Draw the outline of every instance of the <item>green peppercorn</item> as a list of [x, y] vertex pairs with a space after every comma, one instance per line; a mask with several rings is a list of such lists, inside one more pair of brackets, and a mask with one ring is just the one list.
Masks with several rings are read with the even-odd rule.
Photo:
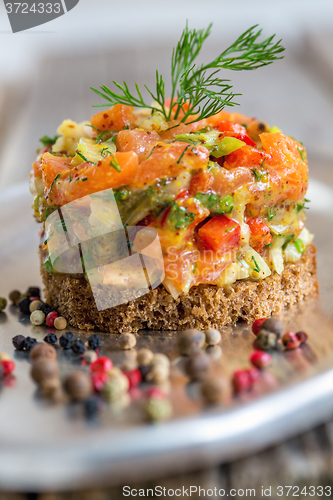
[[17, 290], [10, 291], [9, 298], [13, 304], [17, 305], [17, 304], [21, 297], [21, 292]]
[[7, 304], [7, 299], [3, 297], [0, 297], [0, 312], [2, 312], [5, 308]]
[[156, 364], [158, 365], [153, 365], [149, 371], [146, 377], [146, 380], [155, 384], [162, 384], [166, 382], [169, 379], [170, 373], [169, 367], [161, 364]]
[[41, 310], [37, 310], [37, 309], [31, 313], [30, 317], [30, 321], [33, 325], [38, 326], [42, 325], [45, 321], [45, 315]]
[[147, 400], [144, 406], [145, 415], [147, 420], [154, 421], [162, 421], [166, 420], [171, 417], [172, 413], [172, 408], [169, 400], [165, 398], [161, 399], [152, 397]]
[[258, 347], [264, 350], [267, 350], [274, 349], [277, 345], [278, 338], [276, 333], [270, 331], [265, 329], [260, 329], [256, 339], [256, 343]]

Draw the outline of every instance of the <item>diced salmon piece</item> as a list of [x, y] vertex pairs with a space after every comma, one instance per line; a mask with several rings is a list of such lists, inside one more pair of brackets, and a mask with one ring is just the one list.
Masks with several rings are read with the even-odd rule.
[[[86, 162], [71, 169], [64, 170], [59, 167], [58, 172], [49, 158], [46, 158], [42, 165], [43, 173], [43, 180], [46, 198], [48, 203], [52, 205], [62, 206], [74, 200], [90, 194], [96, 192], [111, 188], [115, 188], [129, 184], [135, 176], [137, 172], [139, 163], [137, 154], [133, 152], [118, 152], [113, 155], [108, 156], [96, 165]], [[115, 164], [120, 171], [113, 167], [110, 162]], [[57, 174], [60, 174], [60, 178], [56, 179]]]
[[215, 252], [225, 253], [225, 252], [229, 251], [238, 246], [240, 237], [240, 225], [235, 221], [230, 219], [224, 215], [219, 215], [213, 217], [198, 229], [198, 238], [204, 248], [209, 249]]
[[96, 114], [91, 117], [91, 125], [96, 128], [100, 131], [104, 131], [108, 130], [113, 131], [119, 131], [127, 127], [131, 127], [134, 123], [135, 119], [133, 115], [134, 107], [120, 104], [116, 104], [111, 108], [105, 111]]
[[116, 141], [117, 150], [124, 152], [132, 151], [137, 154], [140, 162], [146, 158], [149, 154], [152, 149], [153, 145], [149, 146], [153, 143], [160, 141], [160, 137], [158, 133], [154, 131], [134, 130], [123, 130], [118, 133]]
[[213, 180], [213, 176], [210, 172], [206, 171], [202, 171], [194, 174], [191, 179], [189, 189], [189, 194], [193, 196], [200, 192], [207, 192], [211, 185]]
[[229, 154], [223, 158], [222, 157], [218, 159], [218, 162], [223, 165], [224, 168], [228, 169], [232, 169], [238, 167], [247, 167], [252, 169], [256, 167], [260, 166], [264, 159], [269, 159], [270, 155], [254, 147], [246, 145], [239, 149]]
[[157, 179], [175, 177], [179, 171], [186, 169], [189, 170], [196, 170], [203, 169], [207, 164], [209, 156], [209, 151], [203, 146], [195, 146], [178, 141], [170, 144], [158, 144], [150, 156], [139, 165], [138, 171], [133, 183], [137, 187], [144, 187], [154, 183]]

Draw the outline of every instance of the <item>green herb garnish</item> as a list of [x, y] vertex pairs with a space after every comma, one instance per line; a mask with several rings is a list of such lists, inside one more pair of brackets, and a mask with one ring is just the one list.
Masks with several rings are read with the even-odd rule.
[[254, 256], [252, 254], [252, 259], [255, 265], [254, 271], [257, 271], [255, 272], [260, 273], [261, 270]]
[[304, 253], [306, 249], [304, 244], [302, 240], [298, 238], [294, 242], [296, 248], [299, 253]]
[[188, 144], [184, 149], [182, 153], [176, 163], [179, 164], [181, 160], [185, 154], [188, 148], [191, 147], [191, 144]]
[[174, 203], [172, 203], [170, 211], [167, 218], [169, 223], [176, 229], [187, 228], [191, 222], [193, 222], [195, 218], [195, 214], [187, 211], [187, 209]]
[[155, 147], [154, 145], [146, 159], [147, 160], [152, 154], [155, 149], [156, 145]]
[[86, 177], [81, 179], [83, 180], [81, 181], [87, 181], [89, 179]]
[[105, 85], [100, 86], [100, 90], [90, 87], [93, 91], [108, 102], [104, 104], [98, 104], [97, 107], [102, 106], [120, 104], [143, 108], [148, 108], [155, 112], [159, 112], [169, 121], [173, 116], [176, 120], [182, 115], [180, 121], [188, 123], [203, 119], [218, 113], [227, 105], [232, 106], [237, 105], [232, 99], [237, 95], [231, 91], [232, 87], [229, 80], [219, 78], [218, 74], [222, 68], [236, 71], [251, 70], [270, 64], [275, 60], [283, 58], [279, 54], [285, 50], [280, 41], [273, 43], [274, 35], [260, 42], [258, 40], [263, 30], [256, 30], [257, 24], [244, 32], [237, 40], [210, 62], [206, 64], [197, 65], [195, 61], [201, 50], [203, 44], [210, 34], [212, 25], [210, 24], [207, 29], [195, 30], [190, 30], [187, 25], [183, 31], [177, 46], [173, 51], [171, 61], [171, 108], [166, 107], [165, 81], [160, 73], [156, 70], [156, 88], [154, 92], [144, 86], [156, 104], [148, 104], [143, 97], [139, 86], [135, 83], [136, 95], [131, 92], [126, 82], [122, 85], [114, 81], [114, 84], [120, 92], [113, 91]]
[[113, 157], [110, 163], [110, 167], [111, 165], [117, 172], [121, 172], [121, 170], [118, 162], [116, 158], [117, 157]]
[[222, 215], [223, 214], [230, 214], [233, 209], [233, 197], [230, 195], [228, 195], [223, 198], [221, 196], [211, 193], [204, 193], [198, 192], [195, 196], [205, 208], [209, 209], [211, 213]]
[[92, 164], [96, 165], [96, 163], [92, 161], [91, 161], [83, 155], [83, 154], [76, 150], [76, 154], [80, 156], [85, 162], [88, 162]]
[[298, 147], [297, 149], [298, 149], [301, 159], [303, 162], [305, 161], [305, 157], [304, 150]]
[[51, 190], [53, 186], [56, 182], [61, 176], [60, 174], [57, 174], [51, 184], [50, 189]]
[[55, 144], [56, 140], [60, 137], [59, 135], [55, 135], [53, 138], [46, 135], [39, 139], [39, 140], [45, 147], [47, 146], [51, 146]]
[[269, 221], [273, 219], [274, 218], [276, 214], [272, 212], [274, 211], [273, 210], [266, 206], [267, 212], [267, 216]]

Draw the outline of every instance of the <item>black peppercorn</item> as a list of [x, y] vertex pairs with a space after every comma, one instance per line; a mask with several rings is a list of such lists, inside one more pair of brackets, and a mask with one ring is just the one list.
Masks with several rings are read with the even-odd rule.
[[70, 347], [74, 354], [82, 354], [85, 352], [86, 348], [84, 344], [81, 339], [77, 339], [73, 341]]
[[27, 337], [26, 337], [24, 341], [23, 350], [27, 352], [31, 352], [30, 351], [35, 344], [37, 343], [37, 339], [29, 336]]
[[99, 335], [95, 334], [94, 334], [90, 336], [88, 340], [88, 344], [90, 348], [90, 349], [95, 350], [101, 347], [102, 343], [102, 341]]
[[101, 399], [95, 396], [92, 396], [90, 397], [84, 401], [84, 412], [87, 419], [92, 419], [95, 417], [99, 410], [101, 405]]
[[48, 333], [44, 338], [43, 341], [52, 345], [56, 344], [58, 340], [58, 338], [56, 334], [52, 333]]
[[51, 312], [54, 310], [47, 304], [45, 303], [41, 303], [37, 308], [37, 310], [41, 310], [45, 315], [45, 317]]
[[12, 340], [13, 346], [14, 346], [16, 350], [21, 351], [24, 349], [25, 336], [21, 335], [16, 335]]
[[77, 339], [73, 333], [74, 332], [64, 332], [66, 333], [62, 334], [59, 340], [60, 346], [64, 349], [69, 349], [74, 341]]
[[26, 293], [27, 296], [30, 297], [40, 297], [40, 288], [38, 287], [29, 287]]
[[29, 310], [31, 300], [27, 297], [22, 299], [18, 302], [18, 306], [19, 308], [21, 313], [26, 315], [30, 315], [30, 308]]
[[138, 368], [141, 374], [142, 380], [142, 381], [146, 381], [146, 378], [150, 370], [150, 366], [148, 365], [140, 365]]

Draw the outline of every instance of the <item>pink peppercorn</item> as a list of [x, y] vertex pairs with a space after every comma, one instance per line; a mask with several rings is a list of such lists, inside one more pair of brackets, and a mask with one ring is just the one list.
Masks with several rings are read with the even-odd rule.
[[34, 297], [29, 297], [29, 298], [31, 302], [34, 301], [39, 300], [40, 302], [40, 297], [36, 297], [38, 296]]
[[258, 335], [260, 328], [262, 324], [266, 319], [267, 318], [262, 318], [254, 321], [252, 325], [252, 332], [255, 334], [253, 335]]
[[165, 394], [164, 391], [157, 387], [150, 387], [150, 388], [146, 390], [145, 394], [147, 398], [152, 398], [161, 399], [165, 398]]
[[109, 380], [109, 376], [108, 373], [100, 371], [99, 371], [92, 373], [92, 380], [93, 386], [95, 391], [99, 392], [103, 389], [105, 385], [108, 381]]
[[125, 370], [123, 371], [124, 375], [128, 378], [129, 382], [129, 388], [131, 389], [137, 386], [141, 383], [142, 379], [142, 377], [141, 373], [139, 369], [135, 369], [131, 370]]
[[238, 393], [248, 389], [252, 386], [252, 382], [251, 377], [248, 371], [246, 370], [236, 370], [233, 375], [232, 382], [233, 388], [235, 393]]
[[113, 367], [113, 363], [112, 363], [111, 359], [105, 356], [101, 356], [98, 358], [92, 364], [91, 362], [90, 368], [91, 372], [106, 372], [110, 371]]
[[46, 319], [46, 325], [52, 328], [54, 325], [54, 320], [58, 317], [58, 313], [55, 311], [51, 311], [51, 312], [47, 314]]
[[4, 360], [1, 362], [3, 369], [4, 375], [7, 375], [14, 371], [15, 367], [15, 363], [11, 360]]
[[295, 349], [300, 346], [301, 342], [295, 333], [291, 331], [287, 331], [282, 337], [282, 342], [285, 347], [286, 350], [290, 350]]
[[250, 361], [256, 368], [261, 369], [266, 367], [270, 365], [271, 363], [272, 355], [267, 352], [260, 350], [257, 350], [253, 351], [250, 357]]
[[306, 343], [308, 339], [308, 335], [307, 333], [303, 331], [298, 331], [300, 332], [296, 332], [296, 336], [300, 342], [301, 344]]
[[250, 378], [251, 384], [253, 385], [256, 381], [258, 378], [260, 374], [258, 369], [253, 367], [254, 368], [250, 368], [246, 369], [247, 372]]

